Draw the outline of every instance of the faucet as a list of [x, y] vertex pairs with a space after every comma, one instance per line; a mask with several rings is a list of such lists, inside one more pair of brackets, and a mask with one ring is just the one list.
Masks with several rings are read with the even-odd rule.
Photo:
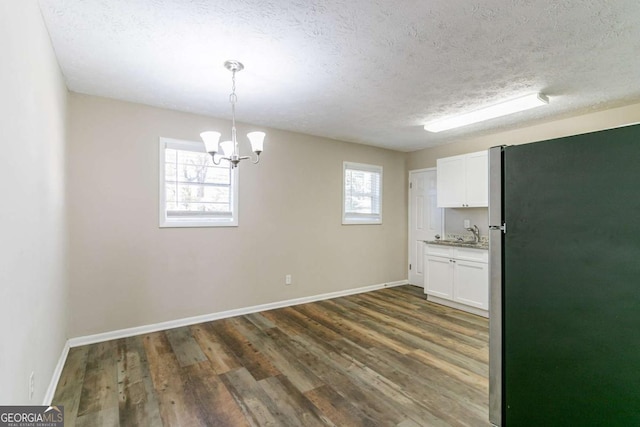
[[467, 231], [471, 231], [473, 234], [474, 239], [474, 243], [479, 243], [480, 239], [479, 232], [479, 228], [474, 223], [473, 227], [466, 228]]

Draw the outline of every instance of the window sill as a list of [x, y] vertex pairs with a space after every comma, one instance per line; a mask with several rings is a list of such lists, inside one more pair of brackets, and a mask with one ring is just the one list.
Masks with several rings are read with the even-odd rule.
[[238, 227], [238, 221], [231, 221], [225, 222], [219, 221], [215, 222], [209, 221], [165, 221], [159, 223], [159, 228], [191, 228], [214, 227]]
[[368, 221], [348, 220], [343, 220], [341, 225], [382, 225], [382, 221], [381, 220], [377, 221]]

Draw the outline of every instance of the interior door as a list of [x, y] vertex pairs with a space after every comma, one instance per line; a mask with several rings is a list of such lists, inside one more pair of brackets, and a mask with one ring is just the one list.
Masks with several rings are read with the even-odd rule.
[[410, 182], [409, 191], [409, 283], [424, 287], [424, 240], [434, 240], [436, 234], [442, 234], [442, 209], [437, 207], [437, 181], [435, 169], [424, 169], [426, 170], [410, 171], [409, 175]]

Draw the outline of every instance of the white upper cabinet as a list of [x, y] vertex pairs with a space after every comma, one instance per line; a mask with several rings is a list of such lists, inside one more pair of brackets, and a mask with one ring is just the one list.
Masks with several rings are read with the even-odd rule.
[[437, 160], [437, 207], [441, 208], [446, 207], [462, 207], [466, 200], [466, 160], [464, 155], [444, 158]]
[[482, 151], [465, 155], [466, 161], [466, 199], [467, 207], [488, 207], [488, 151]]
[[488, 153], [487, 150], [468, 154], [438, 159], [437, 164], [437, 204], [439, 208], [482, 207], [488, 207]]

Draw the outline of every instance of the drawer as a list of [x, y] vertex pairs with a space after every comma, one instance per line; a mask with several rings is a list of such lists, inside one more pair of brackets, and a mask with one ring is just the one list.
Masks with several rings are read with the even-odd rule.
[[461, 260], [481, 262], [484, 263], [488, 263], [488, 251], [483, 249], [476, 249], [456, 247], [454, 250], [453, 258]]
[[432, 245], [426, 244], [426, 253], [427, 255], [444, 257], [451, 258], [453, 257], [454, 247], [449, 247], [436, 245]]

